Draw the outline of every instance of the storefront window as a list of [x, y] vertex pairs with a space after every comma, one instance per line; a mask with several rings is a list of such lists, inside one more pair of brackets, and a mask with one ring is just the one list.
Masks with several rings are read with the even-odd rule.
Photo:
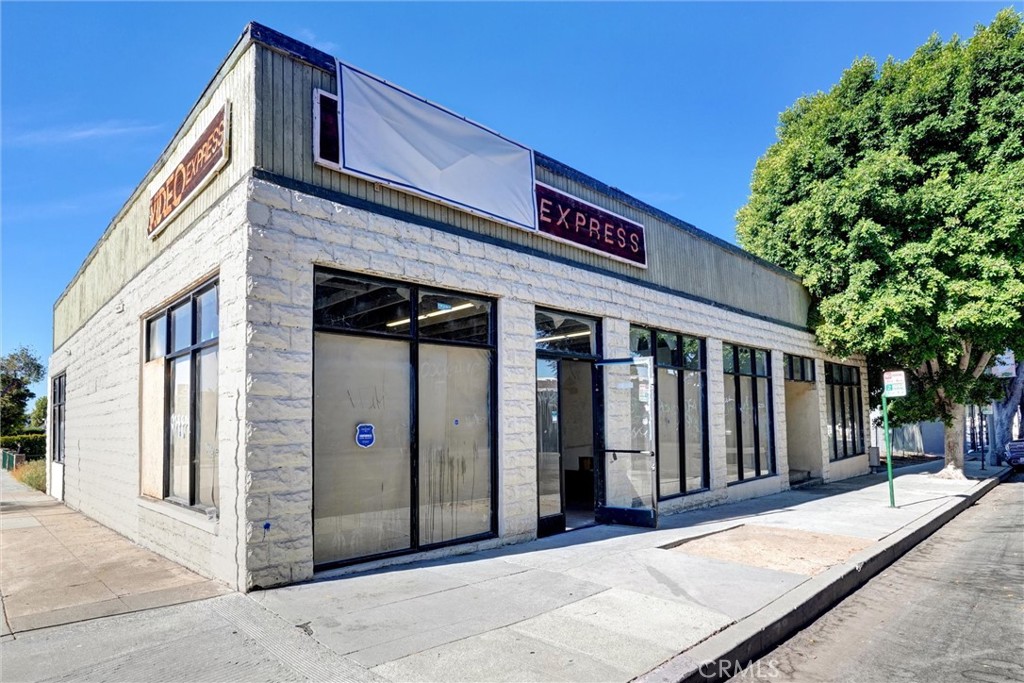
[[65, 414], [66, 392], [66, 374], [62, 373], [53, 378], [51, 393], [52, 406], [51, 413], [51, 458], [54, 463], [63, 463], [65, 456]]
[[218, 420], [218, 390], [219, 286], [214, 282], [205, 285], [146, 322], [147, 341], [146, 358], [150, 361], [162, 359], [166, 371], [164, 424], [164, 498], [177, 503], [209, 511], [219, 507], [218, 454], [217, 424]]
[[773, 412], [772, 405], [770, 353], [764, 350], [723, 344], [724, 390], [725, 401], [727, 477], [730, 483], [775, 474]]
[[494, 443], [494, 302], [477, 297], [317, 268], [314, 277], [314, 564], [324, 567], [391, 553], [414, 550], [496, 533]]
[[708, 488], [705, 369], [703, 340], [675, 333], [632, 327], [630, 333], [631, 351], [634, 356], [655, 356], [656, 371], [657, 429], [658, 490], [661, 499]]
[[834, 460], [865, 453], [862, 400], [859, 368], [833, 363], [825, 363], [825, 374], [828, 393], [829, 437], [830, 458]]

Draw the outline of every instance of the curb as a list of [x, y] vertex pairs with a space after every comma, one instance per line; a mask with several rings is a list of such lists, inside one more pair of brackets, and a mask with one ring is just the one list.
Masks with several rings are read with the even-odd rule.
[[868, 548], [854, 555], [844, 564], [835, 566], [801, 584], [788, 593], [757, 611], [633, 680], [639, 683], [694, 683], [727, 679], [813, 622], [959, 514], [971, 506], [1012, 474], [1013, 468], [1005, 468], [1002, 473], [980, 482], [966, 494], [959, 494], [932, 513], [927, 519], [920, 519], [882, 539], [883, 548]]

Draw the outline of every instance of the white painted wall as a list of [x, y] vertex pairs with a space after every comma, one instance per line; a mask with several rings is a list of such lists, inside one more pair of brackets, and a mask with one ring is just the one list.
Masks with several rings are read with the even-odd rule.
[[[244, 418], [245, 296], [246, 185], [244, 181], [227, 192], [190, 230], [165, 249], [145, 270], [126, 284], [50, 357], [50, 376], [67, 371], [66, 434], [64, 476], [64, 502], [108, 527], [200, 573], [239, 586], [238, 566], [244, 548], [237, 545], [240, 468], [244, 468], [242, 422]], [[218, 436], [220, 443], [220, 520], [211, 522], [204, 515], [140, 495], [141, 426], [140, 383], [145, 317], [152, 312], [216, 273], [220, 279], [219, 405]]]

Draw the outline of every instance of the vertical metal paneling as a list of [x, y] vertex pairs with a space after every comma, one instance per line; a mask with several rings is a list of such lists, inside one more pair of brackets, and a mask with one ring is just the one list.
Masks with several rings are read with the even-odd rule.
[[256, 150], [273, 150], [273, 154], [264, 154], [261, 165], [272, 172], [418, 216], [442, 222], [603, 270], [643, 280], [689, 294], [798, 325], [806, 324], [807, 296], [800, 283], [735, 252], [606, 195], [583, 183], [554, 174], [544, 167], [537, 167], [537, 179], [645, 225], [647, 234], [649, 267], [645, 270], [521, 230], [499, 224], [386, 187], [375, 187], [372, 183], [314, 165], [312, 149], [312, 88], [317, 87], [336, 94], [336, 80], [334, 74], [258, 45], [262, 93], [257, 99], [263, 108]]

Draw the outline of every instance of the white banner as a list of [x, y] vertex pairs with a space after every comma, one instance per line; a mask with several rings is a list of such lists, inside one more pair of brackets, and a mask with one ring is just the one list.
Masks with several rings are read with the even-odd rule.
[[536, 230], [536, 214], [534, 190], [534, 163], [532, 150], [509, 140], [486, 128], [339, 61], [337, 65], [339, 93], [341, 97], [339, 123], [341, 146], [341, 165], [346, 171], [479, 213], [525, 229]]

